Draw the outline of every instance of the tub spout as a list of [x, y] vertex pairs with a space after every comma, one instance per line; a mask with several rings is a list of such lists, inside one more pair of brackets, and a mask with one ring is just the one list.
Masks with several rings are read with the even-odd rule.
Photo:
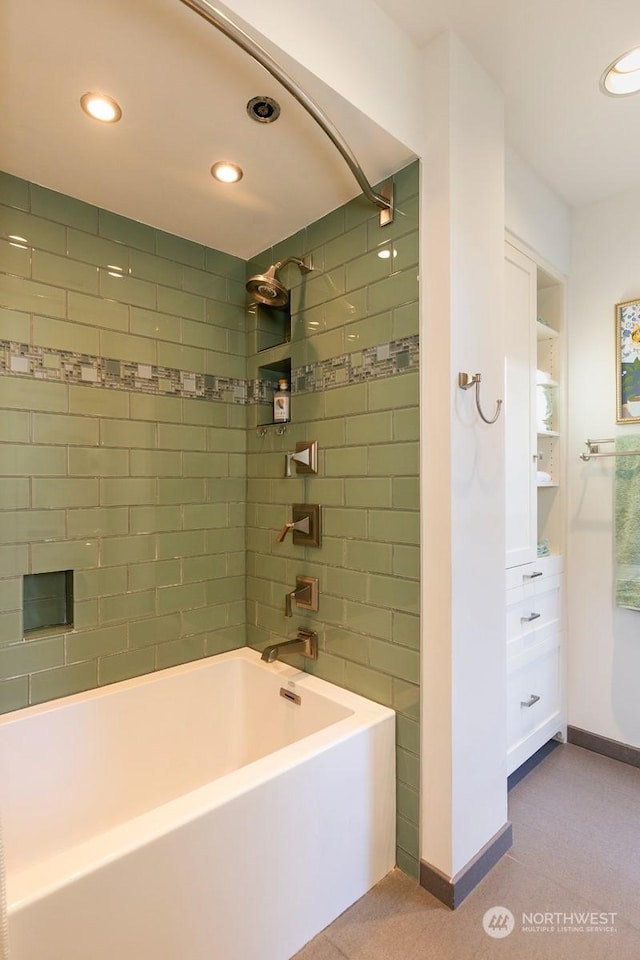
[[317, 659], [318, 653], [317, 632], [299, 629], [296, 639], [284, 641], [265, 647], [261, 655], [261, 659], [267, 663], [271, 663], [278, 659], [280, 655], [285, 655], [299, 653], [308, 658], [313, 659]]

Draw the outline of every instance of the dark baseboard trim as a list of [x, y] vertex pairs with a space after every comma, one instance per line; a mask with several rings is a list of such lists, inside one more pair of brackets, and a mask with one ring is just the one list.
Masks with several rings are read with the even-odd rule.
[[640, 749], [636, 747], [595, 734], [573, 726], [567, 726], [567, 738], [568, 742], [616, 760], [635, 766], [640, 768]]
[[561, 744], [558, 740], [551, 739], [538, 750], [519, 767], [510, 774], [507, 781], [508, 790], [510, 790], [518, 783], [555, 749]]
[[420, 885], [439, 900], [452, 909], [456, 909], [512, 845], [512, 825], [508, 821], [467, 865], [451, 879], [436, 868], [425, 862], [420, 860]]

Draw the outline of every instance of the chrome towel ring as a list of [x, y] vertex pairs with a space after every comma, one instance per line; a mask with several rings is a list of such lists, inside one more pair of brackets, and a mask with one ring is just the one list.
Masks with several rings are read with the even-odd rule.
[[488, 418], [481, 409], [479, 392], [481, 379], [481, 373], [470, 375], [461, 371], [458, 375], [458, 385], [461, 389], [466, 390], [470, 389], [474, 384], [476, 389], [475, 394], [476, 407], [479, 415], [484, 422], [488, 424], [492, 424], [496, 422], [501, 412], [503, 400], [498, 399], [496, 403], [496, 410], [493, 418]]

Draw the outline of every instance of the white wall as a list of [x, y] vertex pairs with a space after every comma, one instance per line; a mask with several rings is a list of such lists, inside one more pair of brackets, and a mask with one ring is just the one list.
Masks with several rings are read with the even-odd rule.
[[640, 296], [640, 188], [577, 210], [573, 219], [573, 248], [569, 292], [569, 438], [568, 455], [569, 527], [569, 724], [640, 748], [640, 614], [613, 606], [613, 459], [583, 463], [577, 458], [587, 438], [639, 434], [639, 425], [616, 426], [614, 304]]
[[453, 34], [443, 34], [425, 51], [424, 89], [428, 120], [425, 133], [421, 270], [424, 319], [422, 342], [422, 484], [423, 586], [421, 859], [451, 878], [503, 827], [507, 819], [506, 784], [504, 588], [504, 433], [502, 420], [490, 427], [479, 420], [472, 393], [463, 393], [457, 386], [458, 371], [482, 372], [483, 402], [490, 417], [502, 392], [504, 353], [502, 320], [504, 208], [503, 149], [503, 101], [499, 90]]
[[510, 233], [528, 246], [558, 271], [567, 275], [570, 265], [571, 233], [571, 212], [568, 206], [515, 151], [507, 147], [505, 154], [505, 226]]

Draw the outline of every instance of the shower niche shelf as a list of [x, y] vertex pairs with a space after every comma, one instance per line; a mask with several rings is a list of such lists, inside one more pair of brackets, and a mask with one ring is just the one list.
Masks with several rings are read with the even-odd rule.
[[291, 338], [291, 322], [290, 302], [280, 308], [256, 304], [256, 340], [257, 352], [262, 352], [276, 346], [290, 342]]
[[23, 627], [24, 637], [30, 639], [36, 637], [57, 634], [73, 629], [73, 609], [74, 605], [73, 570], [67, 570], [32, 574], [24, 574], [23, 579]]
[[286, 379], [291, 387], [291, 376], [292, 366], [290, 358], [283, 358], [258, 367], [258, 378], [260, 382], [258, 401], [257, 425], [261, 427], [272, 425], [278, 428], [286, 427], [286, 423], [274, 423], [273, 414], [273, 397], [277, 390], [279, 379]]

